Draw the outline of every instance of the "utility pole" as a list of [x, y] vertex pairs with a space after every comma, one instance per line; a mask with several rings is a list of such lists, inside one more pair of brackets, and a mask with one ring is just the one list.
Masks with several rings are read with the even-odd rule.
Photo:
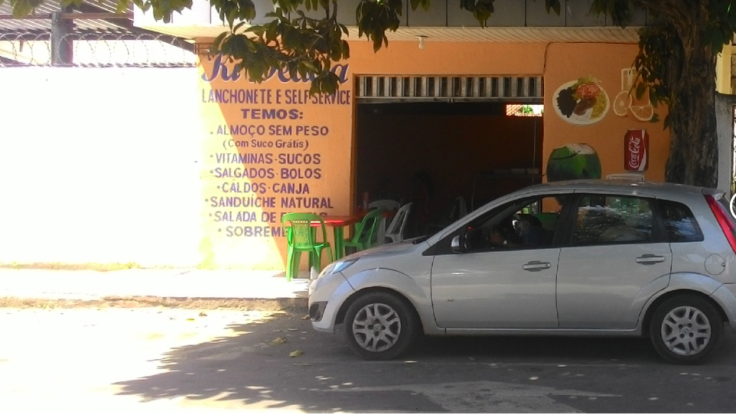
[[73, 40], [72, 36], [73, 26], [73, 20], [69, 19], [62, 19], [63, 12], [55, 12], [51, 14], [52, 29], [51, 32], [51, 62], [52, 66], [60, 66], [71, 65], [73, 62]]

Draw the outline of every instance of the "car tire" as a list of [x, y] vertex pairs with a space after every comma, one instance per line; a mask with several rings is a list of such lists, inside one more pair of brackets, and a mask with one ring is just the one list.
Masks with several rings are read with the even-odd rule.
[[397, 295], [386, 292], [371, 292], [358, 297], [348, 308], [345, 319], [345, 330], [349, 346], [354, 353], [367, 360], [388, 360], [396, 358], [405, 352], [412, 346], [421, 330], [419, 319], [413, 307]]
[[660, 356], [671, 363], [680, 364], [699, 364], [709, 357], [722, 337], [723, 327], [723, 322], [719, 313], [709, 301], [692, 295], [681, 295], [666, 300], [658, 306], [651, 318], [649, 330], [650, 337], [654, 347]]

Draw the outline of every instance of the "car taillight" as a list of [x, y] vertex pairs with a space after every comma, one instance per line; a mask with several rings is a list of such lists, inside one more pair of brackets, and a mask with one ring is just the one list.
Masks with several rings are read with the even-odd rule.
[[728, 214], [723, 206], [716, 201], [714, 197], [710, 195], [706, 195], [705, 197], [708, 204], [715, 216], [734, 253], [736, 253], [736, 227], [733, 222], [728, 216]]

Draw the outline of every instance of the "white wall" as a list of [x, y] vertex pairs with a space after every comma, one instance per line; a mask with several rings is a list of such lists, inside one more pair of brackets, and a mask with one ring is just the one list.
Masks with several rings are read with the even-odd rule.
[[198, 164], [201, 152], [201, 120], [197, 99], [197, 69], [121, 68], [35, 68], [0, 68], [0, 263], [117, 263], [133, 262], [146, 266], [187, 266], [199, 263], [198, 243], [201, 239], [200, 220], [202, 199]]

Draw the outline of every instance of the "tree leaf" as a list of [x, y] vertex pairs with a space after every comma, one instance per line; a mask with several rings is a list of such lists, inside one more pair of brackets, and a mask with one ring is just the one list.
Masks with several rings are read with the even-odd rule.
[[277, 345], [282, 344], [287, 342], [287, 338], [285, 337], [278, 337], [273, 340], [272, 340], [270, 344], [273, 345]]
[[646, 85], [642, 83], [640, 84], [638, 84], [636, 88], [636, 95], [635, 95], [637, 99], [641, 99], [643, 97], [644, 93], [646, 90]]
[[[236, 32], [248, 22], [244, 21], [239, 23], [231, 30], [234, 32]], [[252, 27], [248, 29], [253, 29], [253, 27]]]

